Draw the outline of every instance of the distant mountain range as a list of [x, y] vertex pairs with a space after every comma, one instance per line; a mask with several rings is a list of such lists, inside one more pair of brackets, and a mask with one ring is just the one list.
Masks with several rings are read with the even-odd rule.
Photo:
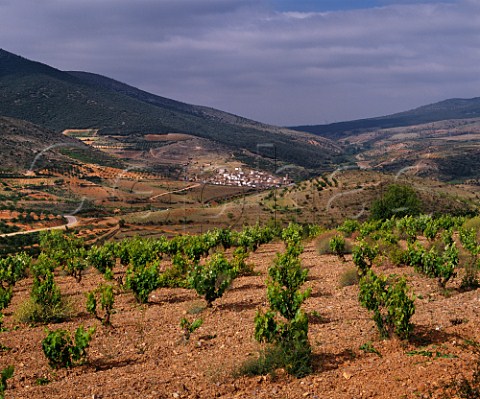
[[340, 139], [349, 136], [367, 131], [399, 127], [403, 127], [448, 120], [467, 119], [480, 117], [480, 97], [469, 99], [450, 99], [432, 104], [419, 107], [415, 109], [386, 116], [342, 122], [320, 125], [307, 125], [291, 127], [291, 129], [310, 133], [334, 140]]
[[208, 139], [231, 149], [232, 153], [240, 157], [251, 158], [257, 154], [277, 159], [284, 164], [292, 163], [311, 170], [326, 170], [332, 167], [342, 152], [339, 146], [329, 140], [310, 134], [264, 124], [207, 107], [186, 104], [151, 94], [103, 76], [84, 72], [64, 72], [41, 63], [28, 60], [4, 50], [0, 50], [0, 115], [28, 121], [58, 133], [66, 129], [98, 129], [100, 135], [128, 136], [129, 140], [149, 134], [184, 133]]
[[[462, 127], [461, 120], [480, 119], [480, 98], [466, 99], [452, 99], [387, 116], [322, 125], [300, 126], [289, 128], [268, 125], [208, 107], [187, 104], [152, 94], [101, 75], [85, 72], [65, 72], [0, 49], [0, 118], [0, 145], [0, 154], [4, 160], [4, 166], [17, 162], [23, 167], [34, 158], [37, 150], [67, 140], [60, 132], [69, 129], [95, 129], [99, 135], [112, 137], [119, 143], [140, 151], [149, 151], [150, 145], [165, 146], [160, 140], [153, 145], [148, 138], [153, 134], [183, 133], [208, 141], [208, 148], [219, 148], [229, 156], [246, 163], [272, 172], [276, 161], [278, 167], [301, 166], [300, 175], [323, 173], [347, 162], [386, 168], [386, 163], [375, 149], [380, 144], [385, 148], [392, 148], [395, 161], [391, 168], [412, 164], [419, 156], [419, 147], [427, 152], [436, 147], [438, 159], [447, 159], [446, 165], [451, 165], [441, 174], [447, 179], [476, 175], [469, 156], [468, 164], [461, 168], [457, 165], [463, 158], [463, 151], [477, 149], [477, 138], [465, 134], [479, 131], [480, 127], [469, 122], [468, 128]], [[462, 152], [452, 153], [450, 134], [462, 135]], [[393, 148], [407, 145], [402, 137], [408, 137], [417, 147], [400, 153]], [[90, 154], [83, 153], [82, 158], [100, 159], [100, 152], [91, 150]], [[415, 136], [405, 129], [400, 136], [399, 129], [417, 126]], [[20, 148], [15, 148], [17, 139], [21, 134], [24, 139]], [[102, 162], [109, 164], [115, 161], [108, 155]], [[448, 125], [436, 122], [456, 120]], [[432, 133], [434, 123], [440, 131]], [[435, 170], [443, 170], [438, 164]], [[90, 147], [85, 147], [84, 152], [88, 152]]]

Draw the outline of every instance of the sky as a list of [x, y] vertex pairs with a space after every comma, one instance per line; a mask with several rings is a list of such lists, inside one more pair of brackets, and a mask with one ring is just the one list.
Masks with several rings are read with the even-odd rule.
[[0, 48], [63, 70], [80, 70], [102, 74], [158, 95], [189, 103], [213, 107], [262, 122], [285, 126], [328, 123], [386, 115], [451, 98], [470, 98], [480, 96], [480, 0], [421, 1], [397, 0], [0, 0]]

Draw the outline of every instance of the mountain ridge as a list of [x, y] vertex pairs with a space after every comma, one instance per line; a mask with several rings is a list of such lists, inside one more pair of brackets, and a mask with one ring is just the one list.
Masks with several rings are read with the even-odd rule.
[[330, 124], [308, 125], [303, 125], [288, 127], [291, 129], [311, 133], [327, 138], [335, 140], [341, 139], [354, 133], [359, 133], [371, 130], [387, 129], [388, 128], [412, 126], [422, 124], [449, 120], [477, 118], [480, 117], [480, 97], [475, 97], [470, 99], [458, 98], [448, 99], [418, 107], [413, 109], [384, 116], [332, 123]]
[[[236, 152], [246, 151], [252, 154], [260, 153], [259, 148], [267, 144], [276, 148], [275, 154], [279, 161], [287, 164], [292, 163], [308, 169], [326, 170], [332, 167], [335, 157], [342, 153], [340, 147], [328, 140], [308, 133], [299, 132], [264, 124], [211, 108], [187, 104], [155, 95], [103, 76], [85, 72], [65, 72], [37, 62], [0, 50], [0, 115], [26, 120], [59, 133], [66, 129], [98, 129], [100, 135], [113, 135], [126, 136], [130, 139], [148, 134], [185, 133], [208, 139], [227, 146]], [[272, 158], [275, 156], [264, 151], [262, 155]]]

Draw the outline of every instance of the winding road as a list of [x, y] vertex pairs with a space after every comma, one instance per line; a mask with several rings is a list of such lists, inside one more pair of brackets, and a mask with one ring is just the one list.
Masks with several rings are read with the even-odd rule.
[[67, 221], [67, 224], [51, 227], [47, 227], [36, 229], [25, 231], [21, 231], [10, 233], [0, 234], [0, 238], [3, 237], [13, 236], [17, 235], [28, 234], [36, 232], [54, 230], [64, 230], [68, 228], [76, 226], [78, 223], [78, 221], [76, 217], [72, 215], [64, 215], [64, 217]]

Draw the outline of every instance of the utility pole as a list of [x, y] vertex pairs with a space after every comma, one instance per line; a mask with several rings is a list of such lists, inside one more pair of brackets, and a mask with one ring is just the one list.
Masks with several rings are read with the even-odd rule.
[[[277, 187], [275, 187], [274, 190], [274, 223], [275, 229], [277, 226]], [[274, 176], [275, 176], [277, 169], [277, 153], [276, 146], [274, 143]]]

